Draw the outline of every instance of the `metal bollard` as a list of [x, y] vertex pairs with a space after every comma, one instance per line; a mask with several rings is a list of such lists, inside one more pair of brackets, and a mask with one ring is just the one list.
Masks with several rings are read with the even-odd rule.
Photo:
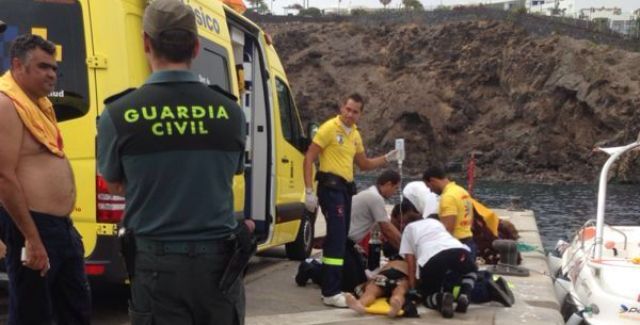
[[529, 270], [517, 266], [518, 251], [517, 246], [517, 242], [513, 240], [499, 239], [493, 241], [492, 246], [500, 253], [500, 263], [497, 265], [488, 266], [487, 270], [495, 274], [518, 276], [522, 276], [525, 277], [530, 275]]

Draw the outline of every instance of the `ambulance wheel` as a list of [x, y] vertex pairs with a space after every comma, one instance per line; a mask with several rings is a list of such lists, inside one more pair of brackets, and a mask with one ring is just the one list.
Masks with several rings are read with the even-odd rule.
[[297, 236], [295, 241], [285, 245], [287, 257], [292, 260], [303, 260], [310, 256], [311, 251], [313, 247], [315, 214], [309, 212], [305, 210], [305, 213], [301, 221]]

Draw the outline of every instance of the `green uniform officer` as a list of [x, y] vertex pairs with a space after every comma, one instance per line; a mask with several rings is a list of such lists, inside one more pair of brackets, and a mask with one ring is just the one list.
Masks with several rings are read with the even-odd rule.
[[[191, 9], [178, 0], [156, 0], [146, 8], [143, 20], [144, 49], [153, 73], [140, 89], [123, 93], [106, 100], [106, 107], [99, 120], [98, 131], [98, 166], [112, 193], [124, 195], [126, 200], [124, 228], [133, 232], [136, 247], [131, 288], [130, 317], [133, 324], [244, 324], [245, 297], [241, 277], [223, 294], [218, 285], [233, 249], [233, 233], [239, 225], [234, 218], [232, 183], [233, 175], [241, 170], [245, 139], [245, 118], [233, 96], [206, 86], [188, 69], [199, 48], [195, 18]], [[253, 221], [248, 220], [244, 223], [253, 232]]]

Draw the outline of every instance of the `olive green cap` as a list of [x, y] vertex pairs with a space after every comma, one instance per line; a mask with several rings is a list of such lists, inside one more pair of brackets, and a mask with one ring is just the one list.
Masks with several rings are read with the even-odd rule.
[[143, 31], [153, 39], [157, 39], [162, 32], [172, 30], [183, 30], [197, 35], [197, 29], [195, 16], [192, 9], [178, 0], [155, 0], [150, 3], [145, 10], [143, 18]]

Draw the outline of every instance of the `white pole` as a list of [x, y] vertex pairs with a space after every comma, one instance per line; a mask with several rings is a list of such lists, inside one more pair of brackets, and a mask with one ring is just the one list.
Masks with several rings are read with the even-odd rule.
[[594, 258], [599, 261], [602, 257], [602, 250], [604, 226], [604, 216], [606, 201], [606, 196], [608, 177], [608, 172], [613, 163], [624, 153], [636, 147], [640, 147], [640, 141], [637, 141], [628, 145], [609, 150], [602, 150], [604, 151], [610, 154], [610, 155], [602, 169], [600, 176], [598, 193], [596, 223], [596, 232]]

